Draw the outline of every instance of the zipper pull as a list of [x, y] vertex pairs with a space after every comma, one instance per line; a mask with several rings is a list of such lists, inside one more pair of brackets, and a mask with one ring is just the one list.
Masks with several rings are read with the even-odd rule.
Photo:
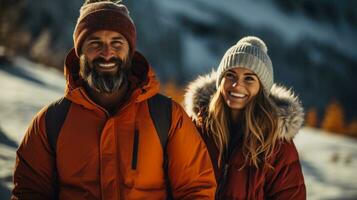
[[224, 166], [223, 177], [226, 178], [228, 174], [229, 164], [225, 164]]

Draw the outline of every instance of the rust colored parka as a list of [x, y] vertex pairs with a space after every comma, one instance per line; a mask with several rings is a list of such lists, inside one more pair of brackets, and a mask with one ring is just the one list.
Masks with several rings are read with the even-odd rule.
[[[13, 199], [50, 199], [54, 191], [54, 170], [57, 169], [59, 182], [59, 199], [67, 200], [74, 199], [101, 199], [105, 200], [130, 199], [142, 199], [159, 200], [167, 198], [163, 164], [163, 149], [150, 116], [146, 100], [159, 92], [159, 85], [150, 66], [142, 55], [137, 52], [133, 55], [132, 73], [130, 77], [131, 87], [131, 94], [112, 117], [107, 111], [94, 103], [87, 95], [83, 87], [83, 81], [78, 77], [79, 61], [72, 50], [66, 57], [65, 74], [67, 81], [65, 97], [72, 102], [58, 138], [55, 153], [49, 146], [44, 119], [47, 108], [42, 109], [32, 121], [17, 152], [16, 165], [14, 175]], [[172, 123], [170, 128], [167, 147], [168, 165], [168, 175], [171, 185], [172, 193], [175, 199], [213, 199], [216, 187], [214, 173], [208, 152], [204, 143], [191, 120], [177, 103], [173, 102], [172, 113]], [[134, 134], [136, 130], [139, 134], [137, 160], [136, 168], [132, 168]]]
[[188, 91], [185, 96], [185, 105], [187, 113], [194, 119], [203, 137], [208, 149], [215, 169], [215, 173], [220, 192], [219, 199], [230, 200], [261, 200], [265, 199], [278, 200], [306, 200], [306, 189], [297, 150], [292, 140], [302, 125], [304, 116], [302, 107], [298, 99], [290, 91], [283, 87], [275, 85], [271, 91], [270, 97], [277, 106], [279, 137], [274, 154], [268, 161], [273, 169], [256, 168], [255, 166], [249, 164], [242, 168], [245, 161], [241, 142], [235, 143], [228, 159], [219, 166], [218, 161], [219, 152], [218, 148], [215, 144], [211, 135], [205, 127], [205, 121], [204, 117], [207, 116], [209, 102], [211, 97], [216, 91], [216, 72], [206, 76], [202, 76], [196, 80], [190, 83]]

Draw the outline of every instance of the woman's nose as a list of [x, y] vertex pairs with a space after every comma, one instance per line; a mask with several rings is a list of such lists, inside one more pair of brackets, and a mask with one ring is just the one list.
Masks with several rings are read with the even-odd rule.
[[244, 86], [244, 82], [240, 79], [238, 78], [234, 80], [232, 84], [233, 89], [234, 88], [240, 86]]

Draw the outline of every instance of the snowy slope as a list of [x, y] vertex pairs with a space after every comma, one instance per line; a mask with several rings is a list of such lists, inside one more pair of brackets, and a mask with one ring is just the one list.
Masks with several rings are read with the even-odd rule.
[[[15, 60], [15, 66], [5, 66], [0, 63], [0, 89], [2, 92], [0, 96], [0, 126], [5, 136], [0, 135], [0, 199], [8, 199], [12, 185], [12, 174], [16, 151], [16, 143], [20, 142], [28, 125], [33, 117], [43, 106], [60, 97], [63, 93], [63, 89], [65, 82], [62, 73], [55, 71], [19, 58]], [[308, 199], [314, 200], [327, 199], [357, 199], [357, 141], [352, 139], [326, 133], [319, 130], [308, 128], [303, 128], [294, 140], [299, 152], [303, 168], [308, 194]]]
[[[209, 24], [216, 27], [218, 23], [224, 23], [224, 19], [220, 15], [224, 13], [225, 17], [229, 16], [256, 30], [265, 27], [276, 31], [276, 34], [280, 36], [279, 40], [295, 45], [306, 37], [310, 37], [317, 41], [328, 43], [340, 50], [351, 56], [357, 56], [355, 51], [357, 40], [355, 36], [355, 31], [346, 25], [338, 29], [330, 24], [312, 20], [301, 12], [292, 16], [288, 16], [271, 1], [245, 1], [227, 0], [223, 3], [219, 3], [215, 0], [186, 0], [185, 3], [178, 1], [156, 0], [157, 4], [161, 9], [162, 15], [164, 15], [163, 20], [176, 20], [175, 24], [179, 26], [177, 15], [186, 17], [194, 21], [198, 21], [203, 24]], [[233, 32], [235, 27], [231, 27]]]
[[348, 138], [319, 130], [310, 128], [303, 128], [294, 140], [297, 147], [303, 168], [303, 171], [309, 199], [357, 199], [357, 140]]
[[12, 175], [14, 164], [17, 145], [22, 139], [28, 124], [29, 124], [34, 115], [45, 105], [58, 98], [63, 94], [65, 81], [62, 73], [54, 70], [28, 61], [24, 59], [19, 58], [14, 61], [14, 66], [12, 66], [0, 64], [0, 89], [1, 93], [0, 98], [0, 125], [1, 131], [5, 133], [5, 135], [0, 134], [0, 199], [9, 199], [9, 190], [12, 186]]
[[10, 133], [9, 137], [16, 141], [20, 141], [22, 138], [26, 127], [32, 118], [35, 112], [39, 111], [42, 107], [63, 94], [65, 81], [64, 79], [64, 75], [58, 71], [38, 64], [32, 63], [24, 59], [19, 58], [14, 61], [14, 66], [1, 66], [0, 71], [0, 89], [1, 93], [0, 102], [0, 125], [4, 130], [5, 132]]

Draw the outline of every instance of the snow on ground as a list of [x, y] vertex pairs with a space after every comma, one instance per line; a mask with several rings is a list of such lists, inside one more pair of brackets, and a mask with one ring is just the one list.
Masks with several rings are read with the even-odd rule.
[[337, 199], [357, 199], [357, 144], [357, 140], [311, 128], [303, 128], [294, 140], [297, 147], [303, 168], [303, 171], [309, 199]]
[[0, 130], [6, 134], [4, 135], [0, 134], [0, 199], [8, 199], [9, 190], [12, 186], [12, 174], [15, 162], [15, 157], [17, 145], [22, 139], [28, 125], [35, 114], [44, 106], [63, 95], [64, 87], [65, 83], [63, 73], [28, 61], [21, 58], [17, 58], [12, 65], [5, 66], [0, 63]]
[[[34, 115], [44, 106], [63, 95], [65, 82], [62, 73], [28, 61], [24, 59], [18, 58], [14, 61], [14, 66], [5, 66], [0, 63], [0, 128], [6, 135], [0, 135], [0, 199], [8, 199], [12, 185], [12, 175], [14, 164], [17, 144], [21, 141], [27, 127]], [[303, 128], [294, 140], [300, 156], [308, 194], [308, 199], [312, 200], [353, 199], [357, 199], [357, 140], [344, 137], [309, 128]]]
[[33, 63], [21, 58], [17, 58], [14, 62], [13, 66], [4, 66], [0, 65], [0, 89], [1, 93], [0, 100], [0, 127], [7, 133], [10, 138], [16, 141], [20, 141], [22, 139], [25, 129], [35, 113], [40, 110], [43, 106], [60, 97], [64, 92], [64, 86], [65, 82], [63, 73], [53, 69], [37, 64]]

